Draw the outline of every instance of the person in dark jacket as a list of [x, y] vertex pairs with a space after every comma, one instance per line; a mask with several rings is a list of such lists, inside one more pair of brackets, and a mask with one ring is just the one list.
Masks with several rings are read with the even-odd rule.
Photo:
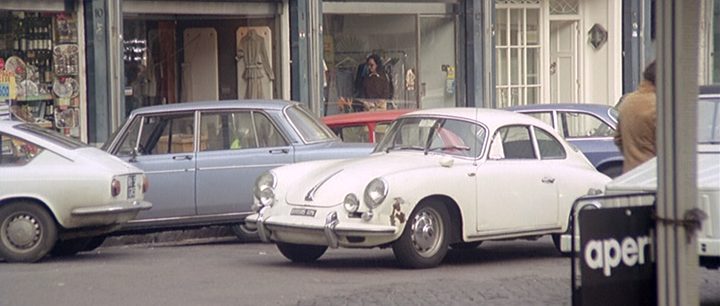
[[656, 155], [656, 123], [657, 119], [656, 110], [655, 63], [654, 61], [647, 66], [643, 74], [643, 78], [637, 90], [625, 96], [619, 104], [619, 120], [616, 134], [614, 140], [624, 157], [623, 173], [626, 173], [639, 165], [652, 158]]
[[368, 70], [368, 73], [363, 80], [362, 85], [363, 90], [362, 91], [363, 98], [372, 99], [391, 99], [390, 82], [382, 67], [382, 63], [379, 56], [376, 54], [371, 54], [366, 61], [366, 66]]

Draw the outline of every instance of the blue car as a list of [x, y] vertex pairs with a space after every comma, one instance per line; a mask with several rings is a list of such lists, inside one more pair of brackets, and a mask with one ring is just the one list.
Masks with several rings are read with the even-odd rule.
[[153, 209], [141, 212], [136, 219], [122, 227], [119, 232], [145, 232], [210, 225], [231, 225], [240, 239], [252, 239], [257, 235], [240, 224], [251, 211], [255, 181], [260, 174], [278, 166], [304, 161], [324, 159], [340, 159], [370, 155], [373, 145], [343, 143], [327, 126], [296, 102], [273, 100], [243, 101], [231, 101], [180, 103], [140, 108], [133, 111], [123, 126], [109, 139], [104, 148], [110, 153], [145, 171], [151, 185], [144, 198], [153, 203]]
[[613, 106], [598, 104], [582, 104], [567, 103], [563, 104], [539, 104], [511, 107], [506, 109], [530, 115], [547, 123], [552, 126], [570, 143], [576, 146], [590, 160], [597, 170], [613, 178], [622, 174], [623, 157], [613, 140], [618, 120], [618, 112]]

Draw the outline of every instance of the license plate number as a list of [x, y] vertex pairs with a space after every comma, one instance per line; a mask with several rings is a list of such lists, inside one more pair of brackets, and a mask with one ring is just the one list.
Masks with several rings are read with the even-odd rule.
[[314, 217], [316, 213], [316, 210], [314, 209], [297, 208], [293, 208], [292, 210], [291, 208], [291, 215], [299, 216], [303, 216]]
[[129, 175], [127, 183], [128, 183], [127, 190], [127, 197], [128, 199], [132, 199], [135, 198], [136, 186], [136, 177], [133, 175]]

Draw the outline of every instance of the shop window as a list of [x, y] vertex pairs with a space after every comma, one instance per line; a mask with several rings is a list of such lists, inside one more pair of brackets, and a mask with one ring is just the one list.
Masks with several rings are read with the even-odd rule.
[[0, 133], [0, 167], [21, 166], [25, 165], [34, 159], [39, 154], [43, 151], [43, 148], [18, 138], [5, 134]]
[[35, 124], [45, 128], [55, 129], [66, 135], [80, 137], [80, 122], [79, 109], [81, 104], [80, 94], [83, 90], [82, 86], [80, 62], [80, 45], [78, 45], [78, 25], [75, 13], [63, 12], [59, 13], [18, 11], [0, 11], [0, 101], [9, 102], [11, 112], [16, 119]]

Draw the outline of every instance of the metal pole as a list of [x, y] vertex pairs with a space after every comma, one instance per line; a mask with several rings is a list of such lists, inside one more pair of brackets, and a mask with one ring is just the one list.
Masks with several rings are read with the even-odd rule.
[[696, 206], [697, 184], [696, 129], [698, 80], [698, 38], [700, 0], [658, 0], [656, 16], [657, 44], [657, 113], [658, 191], [657, 216], [666, 222], [657, 221], [657, 237], [658, 305], [699, 305], [697, 240], [692, 239], [694, 232], [689, 237], [686, 228], [673, 221], [683, 220], [687, 211]]

